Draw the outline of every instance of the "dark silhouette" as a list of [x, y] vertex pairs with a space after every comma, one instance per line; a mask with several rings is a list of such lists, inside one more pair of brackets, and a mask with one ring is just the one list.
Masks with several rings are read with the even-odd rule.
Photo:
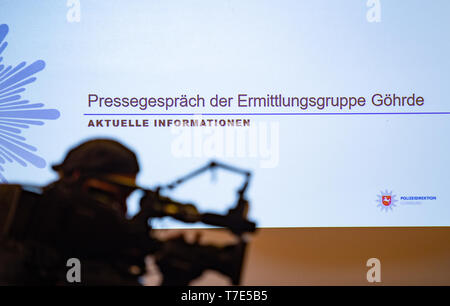
[[[250, 173], [225, 165], [213, 163], [167, 186], [172, 188], [186, 180], [211, 168], [220, 167], [246, 175], [247, 179], [239, 193], [236, 206], [225, 216], [210, 213], [200, 214], [194, 205], [176, 202], [167, 197], [160, 196], [161, 187], [154, 190], [140, 188], [136, 183], [136, 176], [139, 171], [139, 165], [136, 156], [132, 151], [116, 141], [105, 139], [96, 139], [84, 143], [70, 150], [63, 162], [52, 168], [59, 173], [59, 180], [42, 188], [31, 188], [19, 185], [0, 184], [0, 284], [39, 284], [64, 285], [69, 284], [66, 274], [69, 269], [66, 265], [68, 259], [75, 258], [81, 262], [81, 285], [139, 285], [138, 277], [145, 273], [145, 257], [150, 254], [154, 255], [163, 276], [163, 285], [185, 285], [208, 269], [216, 270], [230, 277], [234, 285], [239, 283], [246, 243], [241, 235], [255, 230], [255, 224], [245, 219], [249, 204], [243, 197], [249, 181]], [[202, 222], [230, 229], [239, 239], [238, 243], [223, 247], [187, 243], [182, 236], [165, 241], [153, 238], [149, 218], [169, 216], [187, 222]], [[131, 219], [126, 218], [126, 199], [137, 188], [146, 192], [141, 201], [141, 211]]]

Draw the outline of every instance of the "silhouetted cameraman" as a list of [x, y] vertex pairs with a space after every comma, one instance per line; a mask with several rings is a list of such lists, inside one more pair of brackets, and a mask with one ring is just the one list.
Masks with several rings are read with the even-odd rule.
[[99, 139], [86, 142], [72, 149], [61, 164], [53, 167], [59, 174], [59, 180], [43, 188], [41, 195], [17, 185], [0, 185], [0, 219], [3, 223], [2, 241], [0, 247], [0, 284], [65, 284], [67, 270], [66, 263], [69, 258], [80, 259], [82, 270], [82, 284], [92, 285], [101, 284], [137, 284], [137, 276], [145, 272], [145, 255], [153, 252], [160, 247], [160, 243], [150, 237], [147, 219], [138, 215], [131, 220], [126, 219], [126, 198], [137, 188], [135, 181], [139, 168], [136, 156], [132, 151], [116, 141], [104, 139]]
[[[85, 285], [139, 285], [138, 277], [145, 273], [145, 256], [154, 253], [156, 262], [163, 277], [161, 285], [186, 285], [209, 269], [218, 271], [230, 277], [235, 285], [239, 282], [246, 242], [240, 234], [255, 231], [255, 224], [245, 218], [247, 203], [240, 191], [237, 208], [230, 209], [228, 215], [200, 214], [194, 205], [180, 203], [159, 195], [159, 191], [145, 190], [140, 202], [141, 210], [130, 220], [126, 218], [128, 196], [137, 188], [136, 178], [139, 168], [136, 156], [132, 151], [116, 141], [105, 139], [98, 139], [85, 142], [69, 151], [62, 164], [52, 167], [60, 174], [57, 181], [43, 188], [30, 188], [25, 186], [0, 184], [0, 284], [69, 284], [73, 282]], [[230, 229], [240, 237], [238, 243], [222, 246], [187, 243], [181, 235], [161, 242], [150, 235], [149, 218], [168, 216], [179, 217], [184, 222], [202, 222]], [[80, 279], [67, 277], [72, 262], [80, 265]]]

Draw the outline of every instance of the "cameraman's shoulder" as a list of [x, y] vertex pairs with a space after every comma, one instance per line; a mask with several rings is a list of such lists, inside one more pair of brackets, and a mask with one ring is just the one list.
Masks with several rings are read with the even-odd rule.
[[11, 201], [19, 197], [23, 194], [26, 195], [32, 195], [37, 196], [42, 195], [44, 188], [30, 185], [12, 184], [4, 183], [0, 183], [0, 199], [4, 201], [7, 199]]
[[0, 210], [10, 209], [14, 209], [21, 201], [33, 202], [37, 201], [42, 195], [43, 191], [42, 188], [37, 187], [33, 186], [14, 184], [0, 184]]
[[39, 200], [41, 195], [38, 188], [16, 184], [0, 184], [0, 224], [3, 225], [0, 232], [0, 237], [4, 237], [9, 235], [11, 230], [15, 227], [17, 220], [27, 220], [26, 212], [30, 209], [25, 210], [24, 208], [29, 208], [34, 207]]
[[22, 186], [17, 184], [0, 184], [0, 202], [3, 203], [3, 202], [7, 203], [18, 200], [22, 191]]

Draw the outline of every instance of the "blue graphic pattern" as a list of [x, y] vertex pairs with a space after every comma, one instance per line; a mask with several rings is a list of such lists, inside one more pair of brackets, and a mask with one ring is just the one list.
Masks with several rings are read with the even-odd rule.
[[33, 103], [27, 100], [23, 100], [21, 95], [25, 90], [25, 86], [37, 80], [33, 75], [45, 68], [45, 61], [38, 60], [27, 66], [26, 62], [23, 62], [14, 67], [9, 65], [3, 65], [1, 54], [9, 44], [4, 40], [9, 30], [5, 23], [0, 26], [0, 182], [7, 182], [6, 178], [1, 173], [5, 171], [3, 165], [7, 163], [17, 163], [25, 167], [29, 164], [39, 168], [44, 168], [47, 162], [41, 157], [35, 154], [37, 148], [27, 143], [26, 138], [21, 135], [23, 129], [27, 129], [31, 126], [44, 124], [44, 120], [53, 120], [59, 118], [60, 114], [58, 110], [54, 109], [44, 109], [44, 104], [40, 103]]

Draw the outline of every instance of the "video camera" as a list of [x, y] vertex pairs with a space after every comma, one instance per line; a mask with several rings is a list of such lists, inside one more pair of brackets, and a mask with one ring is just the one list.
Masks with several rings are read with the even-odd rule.
[[[216, 162], [211, 163], [183, 177], [168, 185], [151, 189], [139, 188], [145, 193], [140, 200], [140, 212], [130, 220], [125, 220], [113, 209], [99, 203], [97, 199], [90, 202], [84, 195], [79, 198], [68, 185], [54, 183], [49, 187], [50, 193], [42, 194], [42, 188], [18, 185], [0, 185], [0, 243], [14, 241], [37, 250], [44, 250], [48, 252], [38, 258], [32, 258], [32, 262], [45, 273], [44, 279], [59, 279], [65, 276], [65, 266], [53, 259], [48, 249], [54, 250], [63, 260], [65, 255], [75, 255], [87, 260], [93, 259], [103, 263], [111, 263], [126, 278], [135, 280], [146, 272], [145, 255], [153, 254], [163, 276], [162, 285], [187, 285], [206, 270], [215, 270], [229, 277], [234, 285], [240, 285], [241, 273], [249, 234], [255, 232], [257, 224], [247, 219], [249, 204], [245, 195], [251, 176], [250, 172]], [[246, 179], [237, 192], [236, 204], [223, 215], [207, 212], [201, 214], [193, 204], [179, 202], [162, 195], [162, 191], [171, 190], [190, 179], [216, 167], [243, 175]], [[205, 224], [224, 228], [232, 233], [235, 243], [224, 246], [199, 244], [199, 240], [193, 243], [188, 243], [183, 236], [162, 240], [149, 233], [149, 223], [154, 218], [170, 217], [186, 223], [201, 222]], [[97, 283], [110, 280], [109, 273]], [[63, 215], [64, 223], [59, 222]], [[44, 263], [52, 263], [47, 267]]]
[[[195, 223], [199, 222], [209, 225], [221, 227], [227, 229], [236, 237], [238, 242], [224, 247], [209, 245], [202, 245], [197, 242], [188, 244], [182, 236], [166, 241], [161, 250], [156, 253], [156, 262], [163, 275], [162, 285], [186, 285], [193, 279], [201, 275], [203, 271], [210, 269], [220, 272], [230, 278], [233, 285], [240, 285], [241, 273], [249, 234], [256, 231], [256, 224], [246, 218], [249, 208], [249, 203], [245, 196], [246, 191], [250, 181], [251, 173], [235, 167], [213, 161], [207, 165], [184, 176], [172, 183], [152, 190], [143, 188], [144, 194], [140, 201], [140, 216], [146, 220], [155, 218], [170, 217], [186, 223]], [[236, 204], [224, 215], [213, 213], [200, 213], [192, 203], [181, 203], [161, 195], [162, 190], [172, 190], [181, 184], [205, 172], [219, 168], [243, 175], [246, 179], [237, 193]]]

